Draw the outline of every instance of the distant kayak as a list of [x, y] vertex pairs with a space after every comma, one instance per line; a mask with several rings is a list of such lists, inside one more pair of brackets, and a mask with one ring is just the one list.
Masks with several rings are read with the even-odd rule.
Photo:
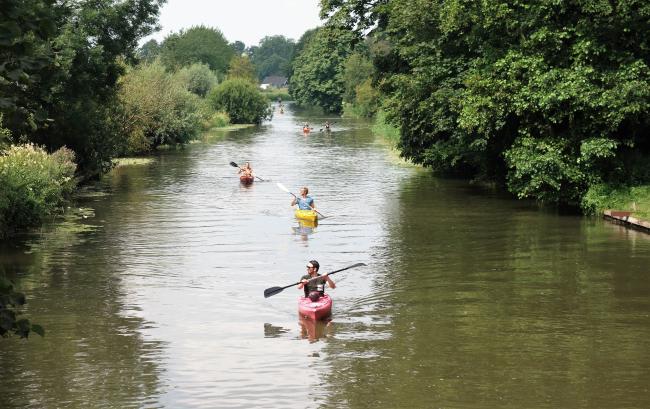
[[241, 175], [240, 178], [240, 182], [243, 184], [248, 185], [253, 183], [254, 179], [254, 177], [253, 176]]
[[306, 127], [304, 127], [303, 130], [304, 133], [308, 133], [310, 132], [310, 128]]
[[316, 222], [318, 217], [318, 214], [313, 210], [304, 210], [296, 209], [294, 214], [296, 218], [300, 220], [304, 220], [312, 222]]
[[315, 302], [309, 298], [305, 297], [300, 297], [299, 302], [299, 311], [300, 315], [309, 318], [313, 320], [319, 320], [327, 318], [331, 315], [332, 305], [332, 301], [330, 297], [326, 294], [322, 296]]

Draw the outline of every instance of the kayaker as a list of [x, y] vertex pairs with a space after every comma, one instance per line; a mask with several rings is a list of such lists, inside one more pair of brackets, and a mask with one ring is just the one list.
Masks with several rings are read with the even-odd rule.
[[329, 121], [326, 121], [325, 125], [324, 123], [324, 128], [326, 131], [330, 131], [331, 129], [331, 123], [330, 125]]
[[302, 276], [298, 288], [304, 290], [305, 297], [308, 297], [315, 301], [321, 296], [325, 294], [325, 282], [332, 289], [336, 288], [334, 281], [329, 277], [327, 273], [322, 275], [318, 274], [319, 264], [316, 260], [312, 260], [307, 263], [307, 274]]
[[254, 177], [254, 175], [253, 171], [249, 162], [246, 162], [244, 166], [239, 169], [238, 173], [242, 175], [242, 176], [253, 177]]
[[312, 197], [308, 195], [308, 187], [302, 187], [300, 191], [300, 197], [294, 197], [291, 203], [291, 207], [297, 204], [300, 210], [315, 210], [315, 203]]

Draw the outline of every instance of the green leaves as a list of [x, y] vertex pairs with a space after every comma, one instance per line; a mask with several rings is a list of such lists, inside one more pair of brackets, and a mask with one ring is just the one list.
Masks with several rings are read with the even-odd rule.
[[269, 118], [272, 113], [271, 109], [267, 100], [261, 93], [256, 85], [247, 80], [239, 78], [233, 78], [225, 81], [213, 89], [208, 96], [213, 108], [217, 110], [224, 111], [229, 115], [231, 122], [236, 124], [255, 123], [261, 123], [264, 119]]
[[362, 32], [376, 24], [374, 35], [381, 35], [390, 45], [390, 59], [375, 59], [387, 118], [401, 130], [400, 146], [403, 156], [440, 171], [478, 178], [505, 180], [510, 191], [520, 197], [529, 197], [545, 201], [577, 203], [592, 184], [629, 178], [649, 180], [643, 162], [648, 162], [650, 147], [645, 136], [650, 126], [650, 31], [648, 25], [649, 3], [636, 0], [617, 2], [591, 0], [575, 3], [556, 1], [502, 1], [478, 2], [451, 0], [394, 0], [388, 1], [338, 0], [321, 2], [322, 14], [330, 17], [329, 24], [355, 28]]
[[344, 64], [352, 50], [351, 45], [356, 36], [351, 32], [331, 27], [323, 27], [316, 32], [293, 62], [294, 71], [290, 83], [290, 92], [297, 102], [306, 105], [320, 106], [327, 111], [337, 113], [341, 112], [343, 97], [345, 91]]

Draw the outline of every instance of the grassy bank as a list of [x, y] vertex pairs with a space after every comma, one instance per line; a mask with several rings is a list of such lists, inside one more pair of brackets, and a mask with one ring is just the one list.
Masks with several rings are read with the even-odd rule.
[[288, 88], [271, 88], [273, 89], [262, 90], [261, 93], [266, 97], [268, 101], [272, 102], [276, 102], [279, 96], [283, 102], [288, 101], [292, 99], [288, 91]]
[[601, 184], [592, 187], [583, 199], [582, 204], [583, 209], [588, 213], [601, 214], [604, 210], [611, 209], [616, 210], [631, 211], [635, 217], [646, 220], [650, 220], [650, 185], [646, 185], [631, 187], [614, 187], [609, 185]]

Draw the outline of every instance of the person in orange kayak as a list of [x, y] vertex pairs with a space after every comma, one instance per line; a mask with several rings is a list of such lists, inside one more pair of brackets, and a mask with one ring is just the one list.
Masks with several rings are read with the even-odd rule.
[[302, 187], [300, 191], [300, 197], [294, 197], [291, 203], [291, 207], [297, 204], [300, 210], [315, 210], [315, 203], [312, 197], [308, 195], [308, 187]]
[[238, 172], [240, 175], [250, 177], [254, 177], [254, 175], [253, 171], [249, 162], [246, 162], [244, 166], [240, 168]]
[[309, 297], [313, 301], [317, 301], [320, 296], [324, 295], [325, 291], [325, 282], [332, 289], [336, 288], [334, 281], [329, 277], [327, 273], [322, 275], [318, 274], [319, 264], [317, 260], [312, 260], [307, 263], [307, 274], [302, 276], [297, 288], [304, 290], [305, 297]]

